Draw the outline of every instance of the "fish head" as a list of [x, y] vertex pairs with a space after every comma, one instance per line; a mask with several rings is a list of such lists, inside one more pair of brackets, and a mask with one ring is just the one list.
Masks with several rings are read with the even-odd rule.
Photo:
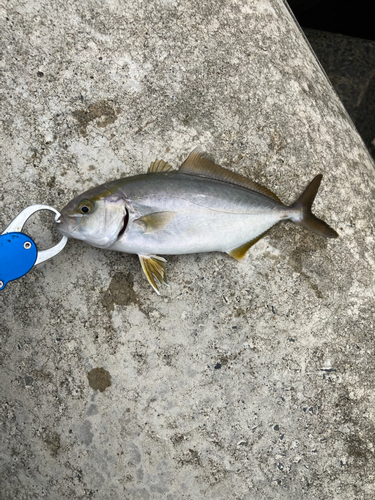
[[108, 248], [116, 241], [126, 222], [127, 218], [127, 211], [125, 202], [118, 192], [114, 192], [104, 185], [89, 190], [70, 201], [61, 211], [61, 215], [57, 222], [59, 231], [65, 236], [81, 240], [96, 247], [103, 248]]

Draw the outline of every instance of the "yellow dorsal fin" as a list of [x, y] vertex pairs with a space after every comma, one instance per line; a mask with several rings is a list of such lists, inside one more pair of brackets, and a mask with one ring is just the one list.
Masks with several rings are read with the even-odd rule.
[[269, 229], [264, 232], [255, 238], [248, 242], [228, 252], [228, 254], [237, 260], [241, 261], [245, 256], [248, 250], [264, 236], [267, 234], [270, 229]]
[[226, 169], [214, 163], [210, 157], [199, 147], [196, 147], [180, 167], [179, 172], [219, 180], [246, 188], [259, 193], [280, 203], [282, 203], [278, 197], [273, 192], [261, 185], [241, 175]]
[[167, 261], [163, 258], [159, 256], [154, 255], [142, 256], [144, 255], [139, 255], [140, 262], [145, 275], [152, 287], [158, 295], [160, 295], [158, 283], [161, 285], [164, 283], [167, 284], [165, 273], [165, 264]]
[[153, 163], [152, 161], [148, 170], [148, 173], [165, 172], [171, 171], [172, 169], [172, 167], [166, 162], [165, 161], [156, 159]]
[[157, 212], [146, 215], [134, 220], [134, 223], [140, 225], [144, 228], [145, 232], [148, 233], [156, 231], [162, 229], [168, 225], [176, 216], [176, 212], [168, 211], [163, 212]]

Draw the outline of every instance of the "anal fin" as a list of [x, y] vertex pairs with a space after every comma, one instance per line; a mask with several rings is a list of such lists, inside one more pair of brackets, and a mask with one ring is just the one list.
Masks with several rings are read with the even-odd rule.
[[152, 287], [158, 295], [160, 295], [158, 283], [161, 285], [167, 283], [165, 275], [165, 265], [167, 261], [163, 258], [159, 256], [154, 255], [142, 256], [144, 255], [139, 255], [140, 262], [145, 275]]
[[243, 260], [248, 250], [263, 237], [268, 233], [271, 228], [265, 231], [255, 238], [244, 244], [228, 252], [229, 255], [239, 261]]

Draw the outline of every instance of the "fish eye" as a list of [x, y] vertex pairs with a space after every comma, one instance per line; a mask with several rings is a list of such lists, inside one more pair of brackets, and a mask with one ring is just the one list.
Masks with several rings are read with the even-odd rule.
[[78, 209], [82, 214], [88, 214], [93, 208], [93, 204], [88, 200], [84, 200], [79, 204]]

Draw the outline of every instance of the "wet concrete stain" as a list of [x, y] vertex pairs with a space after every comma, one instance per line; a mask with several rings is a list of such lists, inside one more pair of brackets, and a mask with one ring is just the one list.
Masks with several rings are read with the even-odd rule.
[[114, 275], [108, 288], [108, 289], [101, 292], [101, 303], [108, 313], [114, 311], [114, 305], [127, 306], [131, 304], [137, 305], [142, 312], [142, 306], [136, 293], [133, 288], [134, 281], [132, 273], [119, 272]]
[[97, 406], [92, 404], [92, 406], [91, 404], [87, 411], [87, 415], [90, 416], [98, 414], [98, 410]]
[[60, 448], [61, 444], [60, 441], [60, 437], [58, 433], [54, 432], [48, 432], [44, 437], [44, 441], [48, 448], [52, 456], [52, 457], [56, 457]]
[[358, 461], [364, 462], [368, 462], [368, 455], [369, 455], [366, 443], [358, 434], [353, 434], [348, 436], [347, 443], [347, 451], [349, 455], [353, 457]]
[[305, 260], [308, 260], [313, 252], [321, 251], [327, 249], [327, 242], [325, 239], [314, 236], [309, 238], [306, 242], [306, 240], [299, 239], [298, 243], [298, 247], [293, 250], [290, 254], [288, 260], [288, 264], [306, 280], [309, 284], [318, 299], [323, 299], [324, 295], [317, 285], [313, 282], [309, 275], [303, 270]]
[[87, 109], [83, 109], [77, 110], [72, 112], [72, 116], [78, 121], [80, 134], [85, 137], [87, 136], [87, 127], [90, 122], [96, 121], [96, 127], [104, 128], [111, 124], [115, 122], [120, 112], [120, 108], [115, 108], [113, 104], [109, 101], [102, 100], [88, 106]]
[[94, 436], [95, 435], [91, 432], [92, 426], [91, 422], [87, 420], [85, 420], [82, 425], [81, 428], [81, 432], [82, 442], [88, 446], [91, 444]]
[[90, 387], [95, 390], [99, 390], [100, 392], [104, 392], [107, 388], [111, 386], [111, 376], [108, 371], [101, 367], [102, 368], [95, 368], [90, 371], [87, 375], [89, 382]]

